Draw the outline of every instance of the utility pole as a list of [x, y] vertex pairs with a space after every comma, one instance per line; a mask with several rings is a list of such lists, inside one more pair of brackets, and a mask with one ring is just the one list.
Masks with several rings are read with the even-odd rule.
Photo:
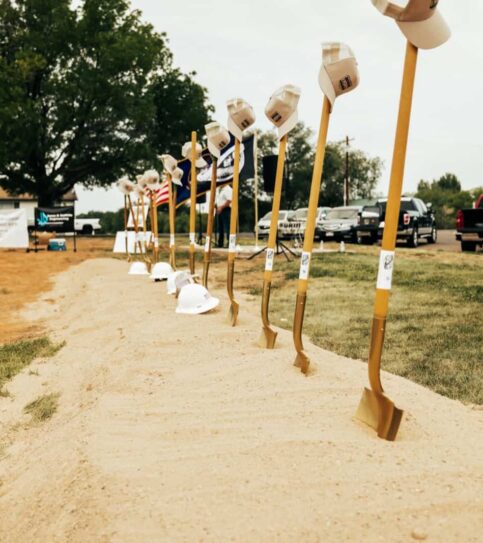
[[350, 199], [350, 185], [349, 162], [349, 154], [350, 142], [355, 140], [354, 138], [350, 138], [347, 135], [344, 142], [346, 146], [346, 160], [345, 175], [343, 195], [343, 205], [348, 207]]

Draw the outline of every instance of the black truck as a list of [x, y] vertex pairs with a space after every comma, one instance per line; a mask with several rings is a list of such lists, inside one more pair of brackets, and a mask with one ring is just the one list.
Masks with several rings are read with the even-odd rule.
[[457, 241], [460, 241], [462, 251], [476, 251], [477, 246], [482, 247], [483, 245], [483, 194], [481, 194], [478, 199], [474, 208], [461, 210], [457, 211], [456, 226], [457, 231], [456, 236]]
[[[436, 243], [437, 239], [437, 228], [434, 215], [431, 208], [431, 204], [425, 204], [421, 199], [410, 197], [402, 197], [401, 202], [397, 238], [399, 240], [405, 241], [409, 247], [418, 247], [420, 239], [425, 239], [429, 243]], [[359, 243], [372, 245], [382, 238], [384, 226], [387, 199], [379, 199], [372, 205], [363, 207], [360, 223], [357, 229], [357, 235]]]

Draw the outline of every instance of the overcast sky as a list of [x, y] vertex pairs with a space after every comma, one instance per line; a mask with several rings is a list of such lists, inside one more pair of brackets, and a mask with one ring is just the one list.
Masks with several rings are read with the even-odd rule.
[[[318, 85], [318, 74], [321, 58], [321, 41], [342, 41], [351, 46], [358, 60], [361, 82], [355, 91], [338, 99], [331, 118], [329, 140], [341, 140], [347, 135], [355, 138], [353, 145], [384, 160], [385, 166], [378, 191], [384, 194], [387, 190], [404, 58], [405, 40], [395, 23], [378, 12], [368, 0], [246, 0], [237, 3], [225, 0], [132, 0], [132, 7], [142, 11], [144, 19], [152, 23], [156, 30], [167, 32], [175, 63], [184, 71], [197, 71], [197, 81], [208, 88], [210, 101], [216, 106], [215, 119], [226, 124], [226, 100], [236, 96], [244, 97], [255, 108], [258, 128], [267, 129], [271, 126], [264, 116], [264, 108], [271, 93], [282, 84], [292, 83], [302, 88], [299, 110], [300, 119], [314, 129], [318, 126], [323, 96]], [[483, 35], [483, 1], [441, 0], [438, 7], [452, 29], [452, 39], [438, 49], [420, 52], [419, 57], [404, 189], [414, 192], [420, 179], [434, 179], [447, 172], [456, 173], [465, 189], [483, 185]], [[115, 191], [96, 190], [90, 193], [80, 189], [78, 211], [116, 209], [122, 205], [122, 197]]]

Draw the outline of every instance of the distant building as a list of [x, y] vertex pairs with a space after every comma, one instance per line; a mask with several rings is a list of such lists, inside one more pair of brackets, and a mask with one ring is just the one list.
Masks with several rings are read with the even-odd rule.
[[[37, 198], [35, 196], [28, 194], [12, 195], [0, 187], [0, 211], [4, 210], [19, 209], [26, 209], [28, 224], [32, 226], [35, 220], [34, 211], [38, 204]], [[68, 206], [73, 205], [78, 200], [74, 189], [66, 194], [58, 204], [60, 206]]]

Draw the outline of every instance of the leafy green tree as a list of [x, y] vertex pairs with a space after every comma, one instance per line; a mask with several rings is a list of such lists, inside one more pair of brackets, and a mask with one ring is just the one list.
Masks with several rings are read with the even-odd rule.
[[190, 139], [191, 131], [196, 130], [199, 137], [203, 137], [205, 133], [204, 127], [211, 119], [214, 108], [208, 103], [207, 94], [207, 89], [194, 82], [195, 72], [184, 74], [177, 69], [173, 69], [165, 73], [156, 76], [149, 91], [155, 107], [154, 121], [150, 131], [153, 148], [171, 154], [176, 157], [180, 156], [181, 146]]
[[[157, 164], [156, 154], [169, 148], [165, 135], [170, 133], [170, 123], [190, 107], [197, 111], [205, 109], [206, 99], [205, 90], [194, 82], [191, 74], [184, 76], [172, 66], [172, 57], [164, 34], [156, 33], [151, 26], [142, 21], [140, 12], [130, 10], [128, 0], [83, 0], [78, 10], [73, 8], [71, 0], [0, 0], [0, 179], [0, 185], [13, 193], [29, 192], [38, 196], [41, 205], [50, 205], [79, 183], [89, 186], [107, 186], [124, 173], [133, 174], [149, 165]], [[162, 97], [180, 93], [186, 86], [187, 90], [178, 103], [171, 105], [171, 119], [163, 119], [163, 138], [152, 128], [159, 123]], [[178, 134], [183, 125], [177, 123], [177, 138], [186, 140], [192, 125], [185, 124], [186, 133], [182, 139]], [[201, 114], [194, 122], [203, 122]]]
[[421, 180], [418, 186], [416, 197], [420, 198], [427, 203], [431, 203], [434, 211], [437, 224], [440, 228], [455, 228], [456, 214], [459, 209], [467, 208], [471, 207], [474, 200], [474, 196], [470, 191], [461, 191], [461, 183], [454, 174], [447, 173], [440, 178], [431, 182]]

